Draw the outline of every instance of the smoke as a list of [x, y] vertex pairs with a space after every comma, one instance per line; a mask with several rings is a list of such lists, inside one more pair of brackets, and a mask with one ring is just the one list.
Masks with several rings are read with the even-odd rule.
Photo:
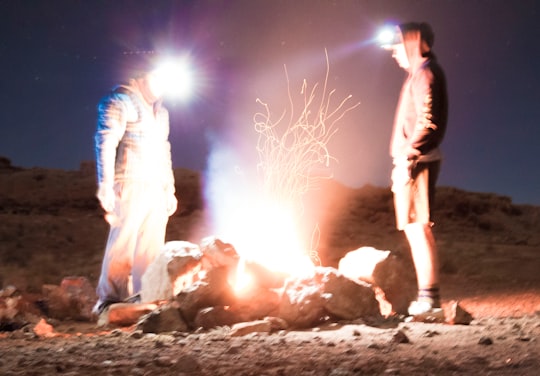
[[[271, 106], [261, 100], [256, 101], [259, 107], [252, 117], [251, 132], [247, 133], [244, 120], [230, 122], [238, 125], [236, 131], [212, 138], [207, 165], [205, 194], [215, 235], [234, 245], [239, 253], [247, 252], [265, 256], [274, 255], [279, 250], [288, 259], [297, 254], [306, 256], [306, 241], [301, 240], [302, 217], [304, 213], [303, 200], [306, 193], [317, 187], [320, 181], [331, 178], [330, 164], [334, 159], [328, 146], [345, 114], [354, 109], [359, 104], [350, 102], [351, 94], [339, 99], [335, 89], [329, 88], [329, 59], [326, 53], [326, 71], [322, 81], [309, 83], [304, 79], [299, 88], [291, 88], [291, 82], [285, 69], [286, 88], [284, 93], [276, 93], [272, 98], [288, 99], [283, 111], [272, 111]], [[251, 142], [252, 157], [240, 147]]]
[[211, 145], [207, 163], [207, 169], [205, 173], [205, 196], [214, 233], [225, 241], [230, 241], [225, 237], [230, 237], [234, 233], [230, 216], [244, 208], [252, 199], [254, 187], [253, 180], [249, 177], [249, 173], [242, 164], [242, 157], [238, 154], [238, 150], [232, 145], [226, 145], [222, 143], [215, 142]]

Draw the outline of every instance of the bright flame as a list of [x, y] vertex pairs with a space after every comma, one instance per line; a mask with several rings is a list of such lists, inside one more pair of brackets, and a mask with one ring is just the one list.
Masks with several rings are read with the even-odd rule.
[[245, 262], [250, 261], [261, 265], [271, 271], [282, 273], [298, 277], [308, 277], [313, 275], [315, 267], [306, 251], [299, 236], [292, 211], [277, 203], [267, 203], [251, 206], [242, 210], [236, 210], [233, 218], [229, 218], [227, 228], [223, 229], [234, 246], [241, 258], [237, 269], [236, 289], [241, 290], [249, 287], [253, 278], [245, 270]]
[[253, 284], [253, 276], [246, 271], [245, 264], [245, 259], [241, 258], [239, 261], [236, 272], [234, 284], [234, 288], [235, 292], [240, 293], [247, 291]]

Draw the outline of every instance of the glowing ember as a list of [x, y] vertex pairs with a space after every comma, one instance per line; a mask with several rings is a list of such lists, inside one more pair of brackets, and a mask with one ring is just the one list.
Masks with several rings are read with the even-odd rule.
[[252, 285], [253, 279], [252, 275], [246, 271], [245, 264], [245, 259], [241, 258], [238, 264], [234, 284], [234, 288], [235, 292], [240, 293], [244, 292], [249, 289]]

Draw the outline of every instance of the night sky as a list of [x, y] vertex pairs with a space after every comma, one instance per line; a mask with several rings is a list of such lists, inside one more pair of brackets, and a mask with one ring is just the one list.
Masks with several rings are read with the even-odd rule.
[[450, 105], [448, 129], [443, 146], [444, 159], [439, 184], [477, 192], [487, 192], [510, 196], [514, 202], [540, 205], [540, 72], [539, 0], [395, 0], [193, 0], [189, 1], [65, 0], [0, 0], [0, 104], [0, 155], [9, 158], [14, 166], [78, 169], [81, 162], [94, 159], [93, 142], [97, 103], [121, 78], [126, 51], [139, 49], [170, 50], [189, 54], [197, 69], [198, 85], [189, 102], [166, 102], [171, 114], [171, 140], [174, 166], [206, 171], [210, 160], [219, 160], [218, 169], [249, 172], [256, 155], [253, 115], [263, 109], [255, 101], [260, 97], [278, 115], [284, 110], [287, 86], [284, 70], [286, 65], [292, 96], [299, 95], [302, 79], [310, 84], [323, 83], [326, 71], [325, 48], [328, 52], [330, 71], [328, 85], [338, 100], [352, 94], [350, 104], [361, 103], [345, 116], [329, 146], [330, 152], [338, 161], [330, 166], [336, 179], [354, 188], [367, 184], [388, 187], [391, 164], [388, 147], [396, 103], [405, 74], [387, 52], [372, 42], [380, 26], [390, 22], [427, 21], [435, 31], [434, 51], [447, 75]]

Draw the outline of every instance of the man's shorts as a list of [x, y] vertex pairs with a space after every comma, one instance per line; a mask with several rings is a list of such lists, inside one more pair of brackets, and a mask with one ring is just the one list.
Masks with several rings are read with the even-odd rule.
[[406, 181], [394, 179], [394, 176], [398, 176], [408, 172], [396, 170], [403, 169], [403, 166], [395, 166], [392, 174], [394, 182], [392, 188], [394, 195], [394, 203], [396, 219], [396, 226], [398, 230], [403, 230], [406, 224], [415, 223], [432, 224], [432, 212], [435, 190], [435, 186], [438, 176], [440, 168], [440, 161], [433, 161], [435, 162], [419, 163], [412, 169], [411, 178]]

